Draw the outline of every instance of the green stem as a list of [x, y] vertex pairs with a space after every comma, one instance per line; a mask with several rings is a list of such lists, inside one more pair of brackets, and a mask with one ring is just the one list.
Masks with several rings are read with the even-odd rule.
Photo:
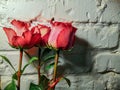
[[[57, 68], [59, 55], [59, 50], [57, 50], [56, 53], [55, 57], [55, 61], [53, 62], [55, 62], [54, 67], [53, 78], [53, 82], [55, 82], [57, 77], [56, 78], [57, 74]], [[56, 88], [54, 86], [53, 90]]]
[[18, 85], [17, 90], [20, 90], [20, 83], [21, 79], [20, 81], [21, 77], [21, 73], [22, 61], [23, 53], [23, 49], [20, 49], [20, 54], [19, 63], [17, 75], [18, 81]]
[[39, 47], [38, 56], [38, 85], [40, 85], [40, 79], [41, 73], [40, 75], [40, 70], [41, 58], [40, 59], [41, 55], [41, 49]]

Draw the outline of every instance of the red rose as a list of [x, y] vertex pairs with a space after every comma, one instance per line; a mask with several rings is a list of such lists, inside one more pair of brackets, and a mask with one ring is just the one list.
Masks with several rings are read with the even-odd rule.
[[31, 24], [23, 22], [18, 20], [14, 20], [11, 22], [12, 26], [13, 24], [15, 28], [14, 29], [10, 28], [3, 27], [3, 29], [5, 32], [8, 38], [9, 44], [14, 47], [17, 48], [22, 48], [27, 49], [25, 48], [30, 48], [39, 43], [40, 43], [41, 37], [41, 35], [37, 33], [37, 34], [32, 32], [30, 29], [29, 31], [30, 25]]
[[[43, 25], [40, 24], [32, 28], [33, 33], [40, 33], [41, 35], [41, 41], [39, 45], [42, 46], [46, 46], [48, 42], [48, 38], [51, 30], [50, 31], [50, 27]], [[34, 31], [33, 32], [33, 30], [34, 30]]]
[[56, 49], [59, 49], [66, 50], [72, 47], [74, 43], [75, 37], [76, 28], [72, 26], [72, 24], [71, 23], [57, 22], [51, 22], [51, 30], [50, 35], [48, 41], [49, 46], [51, 46]]

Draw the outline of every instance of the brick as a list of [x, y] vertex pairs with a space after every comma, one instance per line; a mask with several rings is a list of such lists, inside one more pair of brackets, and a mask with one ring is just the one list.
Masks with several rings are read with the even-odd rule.
[[93, 84], [94, 89], [91, 90], [105, 90], [106, 88], [106, 86], [104, 85], [106, 85], [104, 81], [102, 80], [95, 80], [94, 82], [94, 86]]
[[[15, 51], [11, 52], [3, 52], [1, 53], [0, 51], [0, 54], [5, 56], [10, 60], [12, 64], [15, 68], [17, 71], [18, 67], [19, 57], [19, 52], [18, 51]], [[2, 60], [3, 61], [0, 60], [1, 61], [0, 66], [0, 75], [10, 75], [14, 73], [14, 71], [9, 65], [6, 61]], [[26, 74], [32, 73], [36, 73], [37, 71], [35, 67], [31, 64], [32, 65], [29, 65], [26, 69], [24, 73], [24, 74], [28, 73]], [[23, 62], [22, 66], [23, 66], [28, 63], [28, 59], [29, 60], [27, 56], [24, 55], [23, 58]]]
[[101, 22], [108, 22], [119, 23], [120, 21], [120, 13], [119, 15], [120, 9], [119, 10], [120, 6], [119, 5], [120, 1], [118, 0], [109, 0], [105, 1], [102, 1], [101, 6], [104, 4], [105, 6], [106, 4], [106, 9], [105, 7], [101, 15]]
[[[97, 12], [96, 11], [97, 8], [95, 4], [96, 2], [93, 0], [84, 0], [86, 1], [80, 0], [58, 0], [55, 2], [53, 2], [53, 6], [55, 3], [55, 8], [54, 12], [56, 19], [60, 19], [67, 20], [65, 19], [72, 21], [79, 21], [83, 22], [90, 21], [96, 21]], [[87, 4], [87, 8], [86, 6]]]
[[[29, 87], [31, 82], [37, 84], [37, 75], [24, 75], [26, 76], [22, 76], [21, 79], [21, 90], [29, 90]], [[11, 76], [1, 76], [1, 86], [2, 90], [4, 90], [4, 89], [8, 83], [9, 84], [11, 81]]]
[[[12, 1], [3, 1], [7, 3], [3, 4], [0, 5], [2, 5], [0, 9], [0, 13], [1, 12], [6, 15], [7, 15], [7, 19], [9, 16], [9, 18], [13, 18], [22, 20], [26, 20], [27, 21], [34, 18], [38, 15], [42, 13], [40, 12], [47, 13], [48, 11], [49, 13], [47, 14], [48, 16], [49, 14], [50, 13], [49, 10], [46, 9], [50, 9], [47, 7], [49, 6], [47, 0], [46, 1], [42, 0], [33, 1], [33, 0], [32, 1], [30, 0], [29, 1], [25, 0], [18, 1], [14, 0], [10, 0]], [[31, 11], [34, 11], [34, 13], [31, 13]], [[22, 9], [21, 7], [22, 5]], [[24, 7], [24, 11], [23, 9]]]
[[120, 75], [118, 74], [116, 74], [112, 72], [102, 75], [95, 75], [93, 78], [93, 75], [89, 74], [81, 75], [77, 76], [79, 75], [70, 75], [66, 77], [69, 78], [71, 81], [72, 86], [69, 88], [68, 89], [67, 85], [65, 81], [62, 81], [57, 85], [56, 90], [107, 90], [105, 89], [110, 90], [119, 90], [120, 86], [119, 88]]
[[94, 25], [93, 24], [91, 25], [86, 24], [88, 25], [82, 25], [78, 26], [78, 29], [76, 35], [78, 38], [83, 39], [83, 40], [88, 42], [92, 48], [112, 48], [117, 46], [118, 45], [119, 27], [118, 25], [109, 25], [111, 26], [104, 25], [106, 26], [98, 24]]
[[[118, 74], [116, 74], [112, 72], [105, 74], [101, 76], [100, 76], [98, 80], [102, 82], [104, 82], [105, 88], [103, 89], [112, 90], [119, 90], [120, 88], [120, 84], [119, 86], [120, 80], [120, 75]], [[101, 88], [101, 90], [102, 90], [102, 89]]]
[[7, 38], [3, 30], [2, 29], [1, 27], [0, 30], [1, 28], [0, 33], [1, 33], [0, 38], [0, 50], [16, 50], [14, 49], [9, 46]]
[[103, 72], [112, 71], [118, 73], [120, 73], [120, 69], [119, 71], [120, 67], [120, 54], [116, 54], [106, 53], [100, 53], [102, 54], [98, 54], [95, 58], [95, 65], [94, 63], [95, 67], [94, 67], [97, 72]]
[[[41, 15], [47, 18], [50, 18], [55, 17], [57, 19], [63, 19], [68, 20], [85, 22], [88, 21], [97, 21], [97, 13], [96, 8], [97, 10], [96, 3], [96, 2], [92, 0], [83, 1], [81, 0], [69, 0], [71, 1], [65, 0], [67, 1], [62, 0], [58, 1], [60, 0], [45, 0], [47, 1], [41, 0], [33, 1], [31, 0], [27, 1], [29, 0], [24, 0], [18, 1], [13, 0], [9, 1], [0, 1], [4, 3], [1, 3], [0, 12], [5, 15], [6, 15], [6, 17], [19, 19], [22, 20], [29, 20], [33, 18], [39, 14], [41, 13]], [[34, 11], [34, 13], [32, 13], [29, 11]], [[23, 8], [22, 7], [21, 9], [21, 4], [22, 6], [23, 7]], [[24, 7], [24, 11], [23, 10], [23, 9]], [[87, 8], [86, 6], [87, 4]], [[62, 8], [59, 8], [60, 7]]]
[[[108, 68], [108, 63], [109, 63], [109, 57], [107, 57], [109, 54], [106, 54], [104, 53], [104, 54], [102, 54], [102, 55], [100, 54], [100, 55], [98, 55], [95, 57], [95, 64], [94, 63], [95, 67], [94, 68], [95, 68], [95, 70], [97, 70], [97, 72], [104, 72], [107, 71]], [[106, 57], [105, 57], [106, 56]]]
[[57, 84], [58, 90], [93, 90], [94, 78], [90, 77], [92, 76], [86, 75], [78, 75], [80, 76], [76, 75], [70, 75], [66, 78], [69, 78], [71, 81], [71, 87], [69, 88], [67, 88], [66, 84], [67, 85], [65, 81], [61, 81], [58, 85]]

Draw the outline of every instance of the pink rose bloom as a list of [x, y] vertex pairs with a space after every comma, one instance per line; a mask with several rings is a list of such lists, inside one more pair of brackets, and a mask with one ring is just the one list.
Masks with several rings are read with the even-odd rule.
[[15, 28], [14, 29], [5, 27], [3, 27], [3, 31], [4, 30], [6, 34], [10, 45], [15, 48], [22, 48], [27, 49], [32, 47], [39, 43], [40, 43], [41, 37], [41, 35], [37, 33], [33, 33], [29, 28], [30, 28], [30, 24], [28, 23], [17, 20], [13, 20], [11, 23]]
[[48, 41], [48, 45], [54, 47], [52, 48], [59, 49], [66, 50], [72, 47], [74, 43], [75, 39], [75, 35], [76, 29], [77, 28], [73, 27], [71, 23], [57, 22], [52, 21], [51, 24], [51, 30], [50, 35]]

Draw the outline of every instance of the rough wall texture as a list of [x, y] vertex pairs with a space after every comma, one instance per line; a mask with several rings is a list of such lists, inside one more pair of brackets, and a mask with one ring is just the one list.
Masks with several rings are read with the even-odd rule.
[[[65, 81], [61, 82], [57, 85], [56, 90], [120, 90], [120, 40], [119, 42], [120, 36], [120, 0], [0, 0], [0, 55], [5, 55], [10, 58], [11, 62], [13, 62], [13, 64], [17, 69], [18, 58], [19, 52], [13, 49], [8, 45], [6, 36], [2, 29], [3, 26], [10, 26], [9, 21], [14, 18], [27, 21], [34, 18], [35, 17], [40, 14], [45, 17], [49, 19], [50, 18], [55, 17], [56, 20], [67, 21], [73, 21], [73, 25], [77, 27], [78, 29], [76, 35], [77, 39], [76, 40], [75, 46], [72, 50], [72, 52], [65, 52], [61, 54], [61, 59], [60, 59], [62, 67], [60, 69], [64, 70], [67, 77], [71, 80], [72, 84], [72, 85], [69, 89]], [[11, 75], [13, 72], [9, 65], [0, 58], [0, 86], [1, 90], [6, 86], [11, 79]], [[22, 77], [23, 78], [22, 85], [21, 83], [22, 89], [20, 90], [28, 90], [29, 84], [31, 82], [37, 82], [37, 73], [35, 68], [31, 64], [27, 69], [25, 73]], [[27, 58], [28, 57], [24, 56], [23, 65], [27, 62]]]

